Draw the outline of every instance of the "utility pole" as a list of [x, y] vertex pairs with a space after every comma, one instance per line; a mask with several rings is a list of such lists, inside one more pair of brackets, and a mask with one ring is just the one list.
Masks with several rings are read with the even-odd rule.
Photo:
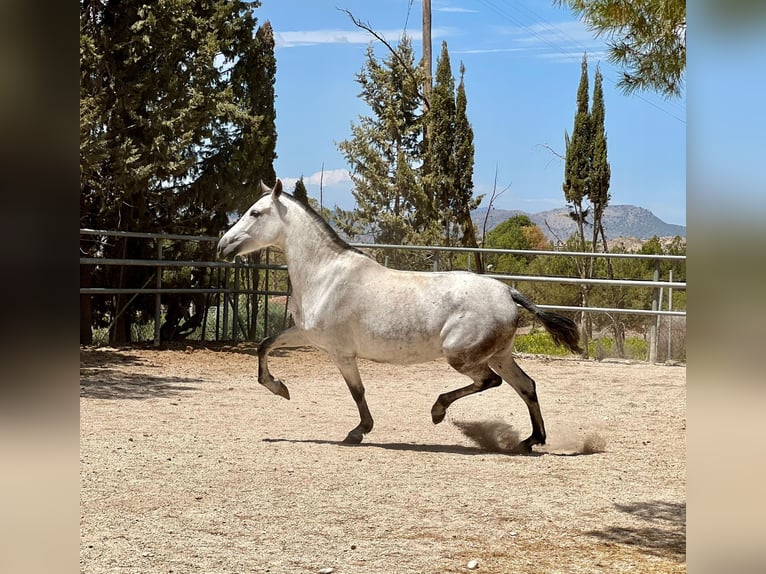
[[422, 33], [423, 55], [423, 60], [425, 76], [424, 80], [423, 93], [429, 104], [432, 87], [432, 53], [431, 30], [432, 25], [431, 4], [431, 0], [422, 0]]

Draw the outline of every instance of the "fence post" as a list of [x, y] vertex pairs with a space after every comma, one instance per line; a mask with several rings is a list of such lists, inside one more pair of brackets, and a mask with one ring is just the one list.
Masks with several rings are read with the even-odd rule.
[[[161, 303], [161, 293], [159, 292], [155, 294], [155, 309], [154, 332], [154, 346], [159, 348], [160, 342]], [[162, 279], [163, 267], [157, 267], [155, 272], [156, 274], [156, 288], [159, 290], [162, 286]], [[162, 240], [158, 238], [157, 241], [157, 258], [159, 262], [163, 257], [162, 250]]]
[[223, 325], [222, 332], [223, 340], [228, 340], [226, 339], [229, 335], [228, 330], [228, 312], [230, 292], [229, 285], [229, 281], [230, 269], [228, 266], [224, 268], [224, 289], [223, 294], [224, 298], [223, 305]]
[[266, 254], [265, 284], [264, 294], [263, 327], [264, 338], [269, 336], [269, 294], [270, 272], [269, 268], [270, 262], [270, 249], [267, 249]]
[[[667, 356], [666, 360], [669, 361], [672, 359], [672, 322], [673, 318], [672, 315], [667, 315]], [[672, 312], [672, 299], [673, 291], [672, 287], [668, 287], [668, 297], [667, 310]], [[669, 282], [673, 283], [673, 272], [671, 268], [669, 271]]]
[[237, 343], [237, 335], [239, 319], [239, 314], [238, 303], [239, 299], [240, 279], [241, 259], [239, 256], [235, 258], [234, 281], [234, 290], [232, 328], [232, 338], [233, 342]]
[[[650, 329], [649, 346], [649, 362], [654, 365], [657, 361], [657, 322], [656, 320], [651, 323]], [[659, 289], [655, 287], [653, 290], [652, 311], [658, 311], [659, 295]], [[660, 264], [659, 260], [655, 259], [655, 266], [653, 276], [653, 281], [659, 281], [659, 270]]]

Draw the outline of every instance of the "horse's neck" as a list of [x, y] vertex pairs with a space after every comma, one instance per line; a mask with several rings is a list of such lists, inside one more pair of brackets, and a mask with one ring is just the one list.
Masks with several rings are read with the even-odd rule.
[[287, 225], [289, 229], [282, 247], [285, 253], [286, 261], [293, 288], [301, 291], [310, 286], [319, 287], [318, 283], [330, 278], [327, 273], [331, 269], [339, 269], [333, 263], [354, 251], [344, 250], [336, 244], [333, 237], [329, 235], [327, 231], [307, 213], [293, 214], [294, 220]]

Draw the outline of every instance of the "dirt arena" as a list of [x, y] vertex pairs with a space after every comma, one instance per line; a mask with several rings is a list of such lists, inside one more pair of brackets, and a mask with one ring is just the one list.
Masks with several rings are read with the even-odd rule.
[[438, 395], [470, 382], [442, 361], [406, 367], [359, 362], [375, 427], [360, 446], [346, 446], [340, 442], [358, 422], [357, 409], [338, 371], [324, 355], [311, 349], [276, 352], [270, 370], [290, 388], [291, 401], [277, 397], [256, 383], [257, 360], [250, 345], [209, 349], [180, 347], [176, 350], [81, 348], [81, 573], [319, 573], [356, 574], [485, 572], [494, 573], [686, 572], [686, 368], [520, 356], [519, 365], [536, 380], [549, 443], [530, 456], [493, 453], [478, 446], [460, 431], [460, 423], [486, 423], [487, 428], [512, 426], [524, 439], [531, 430], [525, 403], [506, 385], [457, 401], [441, 425], [432, 425], [429, 409]]

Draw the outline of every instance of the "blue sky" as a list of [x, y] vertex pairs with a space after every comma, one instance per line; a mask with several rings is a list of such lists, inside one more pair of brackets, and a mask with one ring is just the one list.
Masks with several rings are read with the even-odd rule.
[[[649, 91], [626, 97], [614, 87], [620, 71], [606, 61], [604, 39], [597, 39], [569, 11], [548, 1], [432, 0], [432, 40], [435, 68], [442, 41], [447, 41], [454, 76], [458, 75], [461, 60], [466, 68], [467, 113], [474, 130], [475, 158], [475, 194], [491, 194], [497, 169], [498, 188], [510, 187], [495, 203], [496, 208], [536, 212], [563, 206], [563, 162], [545, 147], [564, 153], [564, 131], [572, 131], [582, 54], [587, 51], [591, 85], [597, 64], [603, 73], [609, 160], [612, 167], [611, 204], [632, 204], [649, 209], [666, 222], [686, 225], [686, 99], [667, 100]], [[336, 144], [350, 136], [350, 124], [370, 111], [358, 97], [359, 89], [354, 76], [364, 65], [366, 48], [375, 39], [357, 27], [337, 8], [345, 8], [395, 44], [406, 26], [418, 57], [421, 53], [421, 2], [404, 0], [264, 0], [255, 13], [261, 23], [269, 19], [275, 31], [277, 67], [276, 98], [278, 143], [275, 170], [289, 191], [302, 174], [310, 195], [319, 199], [319, 180], [323, 168], [323, 204], [351, 209], [354, 205], [347, 165]], [[376, 53], [383, 58], [387, 53], [385, 47], [375, 42]]]

